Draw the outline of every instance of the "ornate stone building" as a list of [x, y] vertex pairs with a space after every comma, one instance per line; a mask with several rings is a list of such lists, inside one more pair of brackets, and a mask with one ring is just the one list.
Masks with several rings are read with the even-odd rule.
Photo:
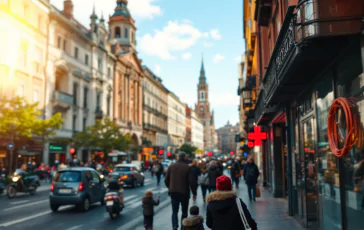
[[136, 44], [135, 35], [136, 30], [135, 23], [127, 7], [128, 0], [117, 0], [117, 5], [114, 13], [109, 20], [109, 29], [111, 49], [117, 59], [115, 67], [114, 80], [114, 117], [122, 132], [129, 135], [132, 139], [135, 146], [141, 145], [141, 143], [143, 132], [142, 121], [143, 117], [142, 108], [142, 103], [143, 95], [142, 90], [143, 78], [146, 76], [140, 60], [138, 58], [135, 49]]
[[[49, 33], [48, 58], [46, 97], [47, 105], [46, 114], [46, 118], [57, 112], [61, 112], [63, 116], [64, 122], [62, 129], [58, 131], [55, 137], [46, 146], [44, 153], [44, 161], [48, 163], [53, 164], [55, 160], [63, 161], [67, 158], [70, 158], [69, 151], [69, 143], [74, 133], [86, 129], [86, 127], [94, 124], [96, 119], [100, 119], [106, 116], [112, 117], [113, 113], [113, 71], [115, 59], [107, 45], [108, 33], [102, 16], [99, 21], [95, 11], [91, 14], [91, 22], [89, 30], [78, 22], [73, 14], [73, 2], [70, 0], [65, 0], [63, 10], [52, 7], [49, 16], [50, 20]], [[78, 149], [78, 151], [74, 156], [81, 160], [86, 161], [97, 156], [87, 149]]]
[[146, 74], [143, 80], [143, 136], [144, 140], [148, 141], [154, 146], [162, 147], [168, 143], [168, 90], [162, 85], [162, 80], [153, 73], [148, 67], [144, 66], [144, 69]]
[[218, 148], [221, 152], [223, 154], [230, 154], [232, 151], [235, 155], [237, 148], [237, 144], [239, 144], [235, 142], [235, 135], [239, 133], [239, 122], [235, 125], [231, 125], [228, 120], [226, 125], [222, 127], [217, 130], [218, 138]]
[[197, 104], [195, 106], [195, 111], [199, 119], [203, 122], [204, 128], [204, 151], [213, 151], [216, 147], [216, 140], [215, 136], [216, 136], [215, 130], [214, 119], [214, 111], [210, 111], [209, 92], [209, 86], [207, 82], [205, 73], [204, 64], [203, 60], [202, 60], [200, 73], [198, 86], [197, 90], [198, 100]]
[[168, 151], [174, 153], [183, 143], [184, 145], [186, 134], [186, 112], [185, 105], [174, 93], [170, 92], [169, 91], [168, 98], [168, 132], [169, 138]]

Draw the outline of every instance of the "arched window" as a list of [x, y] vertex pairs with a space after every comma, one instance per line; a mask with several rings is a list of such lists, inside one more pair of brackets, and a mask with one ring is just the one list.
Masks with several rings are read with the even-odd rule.
[[124, 37], [127, 38], [128, 38], [128, 28], [124, 28]]
[[116, 27], [115, 30], [115, 38], [120, 38], [121, 36], [121, 32], [120, 27]]

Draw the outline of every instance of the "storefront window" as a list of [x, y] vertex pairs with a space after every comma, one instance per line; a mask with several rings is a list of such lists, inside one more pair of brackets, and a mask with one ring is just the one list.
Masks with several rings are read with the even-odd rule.
[[[364, 229], [364, 221], [363, 223], [364, 215], [364, 142], [363, 138], [360, 138], [356, 145], [352, 149], [350, 153], [343, 159], [344, 163], [344, 178], [345, 187], [346, 207], [346, 211], [345, 215], [347, 219], [346, 224], [346, 229], [355, 230]], [[347, 98], [351, 97], [357, 100], [359, 111], [361, 131], [364, 135], [364, 78], [359, 41], [347, 50], [347, 55], [342, 59], [338, 66], [337, 71], [338, 96]]]
[[327, 129], [328, 114], [332, 103], [334, 99], [334, 95], [332, 87], [332, 71], [330, 70], [321, 81], [317, 83], [316, 88], [317, 123], [318, 139], [317, 146], [318, 150], [317, 157], [318, 173], [317, 173], [319, 200], [319, 212], [322, 229], [341, 229], [341, 220], [339, 174], [338, 162], [336, 157], [332, 153], [328, 142]]

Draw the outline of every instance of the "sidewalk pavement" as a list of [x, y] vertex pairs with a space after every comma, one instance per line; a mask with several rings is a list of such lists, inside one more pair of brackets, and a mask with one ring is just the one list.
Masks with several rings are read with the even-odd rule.
[[[288, 213], [288, 206], [287, 199], [273, 198], [272, 194], [268, 191], [261, 187], [261, 197], [256, 199], [256, 203], [251, 203], [249, 200], [247, 190], [245, 183], [240, 183], [240, 187], [237, 191], [239, 197], [243, 199], [247, 206], [250, 212], [257, 223], [258, 229], [265, 230], [275, 230], [279, 229], [290, 230], [305, 230], [293, 217], [288, 216], [287, 211]], [[172, 229], [171, 220], [172, 209], [170, 204], [163, 209], [156, 212], [154, 219], [154, 229], [159, 230], [165, 230]], [[206, 219], [206, 204], [203, 203], [201, 196], [201, 192], [200, 187], [196, 203], [190, 200], [190, 206], [195, 205], [199, 206], [200, 210], [200, 214]], [[135, 230], [144, 230], [142, 223], [140, 227], [139, 225]], [[178, 215], [179, 219], [181, 216], [181, 207]], [[205, 224], [205, 229], [208, 229]]]

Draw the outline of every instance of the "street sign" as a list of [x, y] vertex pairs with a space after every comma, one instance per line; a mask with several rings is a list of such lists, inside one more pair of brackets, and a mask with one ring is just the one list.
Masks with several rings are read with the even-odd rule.
[[15, 146], [15, 144], [11, 142], [10, 141], [7, 145], [7, 149], [10, 150], [14, 150]]

